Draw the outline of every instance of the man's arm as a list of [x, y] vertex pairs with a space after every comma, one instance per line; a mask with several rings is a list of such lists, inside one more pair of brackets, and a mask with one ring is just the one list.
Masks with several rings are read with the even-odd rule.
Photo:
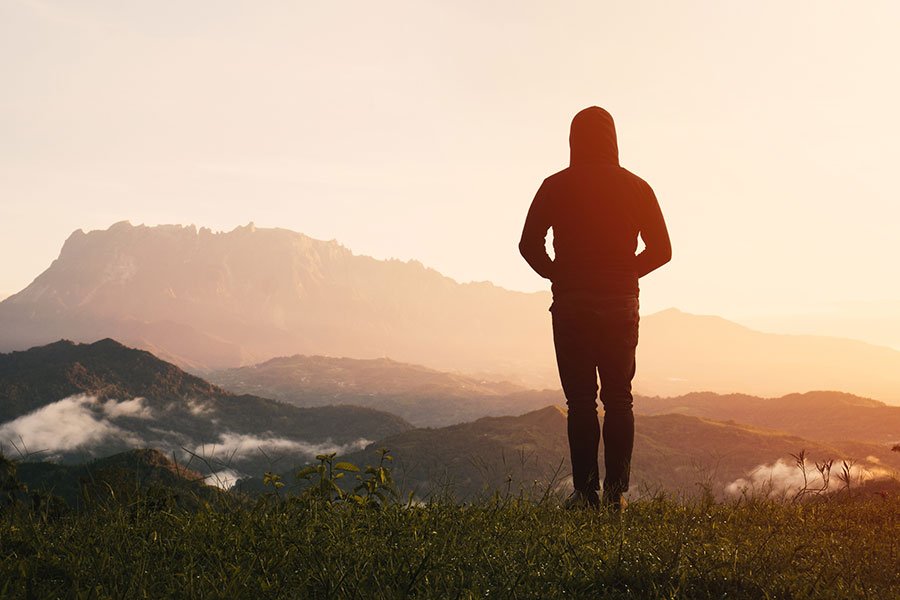
[[534, 271], [544, 278], [551, 279], [554, 265], [547, 253], [545, 245], [547, 233], [551, 225], [546, 194], [546, 182], [541, 185], [528, 211], [519, 246], [520, 253]]
[[670, 240], [665, 221], [654, 192], [650, 186], [644, 183], [646, 196], [642, 214], [640, 234], [645, 246], [644, 250], [635, 257], [636, 270], [638, 277], [642, 277], [670, 261], [672, 253]]

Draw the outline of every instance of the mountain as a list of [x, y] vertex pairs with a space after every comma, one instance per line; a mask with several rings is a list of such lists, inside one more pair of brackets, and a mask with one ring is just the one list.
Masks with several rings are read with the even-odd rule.
[[779, 332], [789, 331], [793, 333], [819, 335], [834, 335], [862, 340], [874, 344], [900, 349], [900, 300], [872, 300], [868, 301], [821, 303], [807, 314], [789, 314], [748, 317], [741, 319], [741, 323], [757, 330]]
[[[323, 451], [347, 450], [412, 427], [399, 417], [378, 410], [351, 406], [303, 408], [255, 396], [232, 394], [153, 356], [148, 352], [129, 348], [107, 338], [91, 344], [75, 344], [66, 340], [24, 351], [0, 355], [0, 442], [6, 451], [35, 452], [71, 463], [140, 447], [153, 447], [191, 459], [195, 469], [206, 460], [225, 471], [234, 466], [250, 473], [261, 472], [280, 456], [312, 456]], [[185, 448], [198, 456], [185, 455]]]
[[418, 365], [398, 362], [390, 359], [359, 359], [296, 355], [291, 357], [276, 358], [257, 365], [212, 372], [207, 375], [210, 380], [229, 390], [240, 393], [253, 393], [301, 406], [319, 406], [329, 404], [349, 404], [374, 408], [395, 414], [417, 426], [441, 426], [469, 421], [485, 416], [519, 414], [561, 399], [561, 392], [535, 392], [507, 382], [497, 382], [460, 374], [439, 371]]
[[674, 413], [718, 420], [730, 420], [749, 425], [782, 431], [815, 440], [856, 440], [887, 445], [900, 443], [900, 407], [886, 405], [879, 401], [839, 392], [818, 391], [799, 394], [791, 394], [776, 398], [762, 398], [741, 394], [693, 393], [672, 398], [640, 397], [635, 399], [635, 411], [649, 415]]
[[[526, 374], [535, 369], [551, 375], [548, 295], [511, 292], [487, 283], [458, 283], [417, 262], [383, 261], [356, 255], [335, 242], [320, 241], [285, 229], [256, 229], [252, 224], [226, 233], [180, 226], [135, 227], [124, 221], [104, 231], [74, 232], [66, 241], [58, 259], [28, 287], [0, 303], [0, 349], [19, 349], [65, 337], [81, 342], [110, 336], [192, 369], [232, 367], [298, 353], [374, 358], [384, 356], [454, 369]], [[534, 353], [521, 352], [537, 340], [546, 360], [533, 360]]]
[[[517, 293], [486, 283], [458, 283], [414, 261], [380, 260], [359, 256], [335, 242], [319, 241], [289, 230], [240, 227], [226, 233], [173, 225], [147, 227], [121, 222], [104, 231], [74, 232], [66, 241], [58, 258], [24, 290], [0, 302], [0, 350], [22, 349], [64, 337], [82, 342], [110, 336], [196, 372], [237, 367], [297, 354], [393, 359], [451, 371], [489, 373], [529, 387], [558, 387], [550, 328], [549, 293]], [[636, 390], [646, 395], [674, 396], [700, 390], [771, 397], [799, 391], [833, 389], [900, 404], [900, 351], [839, 338], [761, 333], [718, 317], [692, 315], [672, 309], [642, 317]]]
[[[806, 450], [810, 469], [815, 470], [811, 461], [857, 459], [853, 473], [857, 480], [896, 473], [900, 466], [900, 456], [885, 446], [859, 443], [824, 443], [770, 430], [676, 414], [652, 416], [637, 415], [632, 492], [637, 495], [663, 491], [693, 494], [705, 485], [717, 496], [739, 493], [741, 487], [752, 484], [763, 487], [768, 480], [778, 489], [786, 489], [798, 484], [800, 471], [794, 468], [792, 455]], [[358, 465], [371, 464], [377, 460], [376, 448], [387, 447], [394, 456], [395, 477], [404, 489], [416, 491], [419, 498], [448, 492], [460, 498], [472, 498], [487, 491], [533, 489], [534, 482], [561, 481], [564, 487], [569, 468], [565, 413], [561, 409], [551, 406], [516, 417], [486, 417], [473, 422], [436, 429], [415, 429], [390, 436], [363, 450], [347, 455], [343, 459]]]

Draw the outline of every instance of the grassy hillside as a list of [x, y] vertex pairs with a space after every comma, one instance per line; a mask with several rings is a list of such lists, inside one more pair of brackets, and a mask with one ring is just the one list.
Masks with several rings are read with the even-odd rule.
[[[516, 457], [479, 466], [463, 460], [465, 446], [480, 440], [483, 459], [497, 459], [488, 449], [518, 449], [521, 465], [551, 464], [542, 455], [564, 436], [562, 412], [554, 406], [519, 417], [489, 418], [454, 427], [414, 430], [394, 437], [399, 458], [389, 471], [365, 469], [358, 475], [385, 496], [362, 490], [352, 497], [330, 483], [354, 479], [354, 467], [328, 460], [299, 495], [270, 477], [255, 501], [201, 485], [195, 476], [154, 451], [135, 451], [79, 467], [0, 463], [0, 597], [303, 598], [861, 598], [892, 598], [900, 594], [896, 557], [900, 535], [900, 487], [896, 483], [856, 485], [829, 493], [771, 498], [740, 495], [719, 503], [706, 493], [691, 501], [658, 492], [643, 494], [620, 515], [599, 511], [565, 511], [559, 506], [563, 496], [547, 478], [514, 489], [498, 479], [493, 494], [472, 486], [478, 499], [461, 504], [439, 495], [424, 503], [410, 496], [391, 494], [393, 479], [414, 474], [405, 463], [415, 454], [446, 447], [445, 459], [469, 472], [516, 465]], [[640, 445], [650, 452], [639, 469], [655, 473], [686, 462], [685, 453], [731, 443], [738, 458], [753, 444], [767, 451], [805, 440], [777, 433], [679, 415], [639, 418]], [[56, 482], [55, 493], [77, 490], [82, 501], [59, 507], [49, 495], [17, 493], [17, 482]], [[371, 450], [357, 462], [361, 466], [374, 462]]]
[[466, 598], [646, 598], [689, 599], [712, 598], [895, 598], [900, 596], [900, 574], [896, 567], [900, 522], [900, 499], [838, 497], [827, 502], [775, 503], [766, 501], [719, 504], [682, 504], [660, 497], [631, 505], [621, 517], [600, 512], [560, 510], [554, 499], [538, 503], [507, 497], [466, 505], [436, 503], [420, 506], [396, 504], [375, 510], [350, 504], [330, 504], [309, 500], [265, 501], [248, 508], [182, 510], [143, 504], [136, 509], [116, 506], [52, 519], [22, 510], [6, 510], [0, 517], [0, 596], [7, 598], [94, 597], [207, 598]]

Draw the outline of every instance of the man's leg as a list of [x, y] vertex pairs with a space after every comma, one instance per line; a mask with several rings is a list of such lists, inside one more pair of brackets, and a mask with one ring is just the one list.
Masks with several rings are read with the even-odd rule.
[[604, 313], [603, 334], [600, 341], [598, 368], [601, 384], [600, 396], [605, 412], [602, 429], [604, 448], [604, 459], [606, 471], [604, 481], [604, 500], [615, 504], [619, 502], [622, 494], [628, 490], [629, 486], [631, 460], [634, 440], [634, 428], [632, 382], [636, 367], [635, 357], [639, 321], [637, 298], [632, 302], [626, 302], [623, 308], [617, 308]]
[[599, 490], [598, 459], [600, 432], [596, 401], [598, 389], [596, 363], [593, 353], [592, 330], [589, 320], [583, 312], [555, 311], [553, 315], [553, 332], [559, 373], [568, 408], [567, 426], [574, 487], [578, 491], [590, 494]]

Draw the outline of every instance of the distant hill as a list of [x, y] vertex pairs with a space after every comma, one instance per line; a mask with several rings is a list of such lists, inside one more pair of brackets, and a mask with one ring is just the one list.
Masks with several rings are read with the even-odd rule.
[[21, 352], [0, 355], [0, 443], [8, 455], [14, 448], [76, 462], [142, 446], [182, 452], [182, 447], [204, 455], [229, 458], [252, 474], [267, 467], [267, 458], [309, 456], [323, 450], [348, 449], [412, 427], [398, 416], [368, 408], [345, 406], [302, 408], [256, 396], [232, 394], [153, 356], [149, 352], [128, 348], [108, 338], [88, 345], [62, 341]]
[[293, 393], [298, 390], [313, 397], [323, 394], [339, 397], [343, 392], [350, 395], [367, 394], [379, 395], [386, 394], [423, 395], [436, 394], [456, 396], [487, 395], [500, 395], [524, 389], [512, 383], [481, 380], [466, 375], [440, 371], [419, 365], [398, 362], [387, 358], [375, 359], [359, 359], [296, 355], [291, 357], [275, 358], [260, 364], [213, 373], [209, 376], [232, 385], [259, 385], [274, 389], [285, 386], [285, 393]]
[[150, 396], [156, 399], [181, 400], [198, 399], [214, 396], [229, 396], [227, 392], [160, 359], [145, 351], [128, 348], [112, 339], [105, 339], [89, 344], [78, 344], [65, 340], [19, 352], [0, 354], [0, 422], [5, 422], [65, 397], [77, 394], [90, 394], [102, 399], [129, 399], [139, 396]]
[[900, 351], [851, 340], [819, 336], [761, 333], [719, 317], [691, 315], [671, 308], [642, 318], [638, 362], [637, 390], [644, 395], [674, 396], [702, 390], [724, 393], [744, 393], [767, 397], [812, 390], [839, 390], [896, 404], [900, 403]]
[[[507, 382], [496, 382], [459, 374], [443, 372], [418, 365], [403, 363], [388, 359], [359, 359], [296, 355], [291, 357], [277, 358], [261, 364], [209, 373], [208, 378], [225, 388], [238, 393], [252, 393], [284, 401], [299, 406], [319, 406], [327, 404], [350, 404], [383, 410], [402, 417], [417, 426], [441, 426], [474, 420], [483, 416], [520, 414], [547, 404], [548, 393], [535, 392]], [[550, 401], [559, 401], [562, 392], [549, 392]]]
[[[535, 480], [546, 482], [561, 467], [558, 476], [563, 478], [570, 475], [564, 411], [553, 406], [516, 417], [487, 417], [474, 422], [436, 429], [415, 429], [390, 436], [363, 450], [347, 455], [345, 459], [361, 465], [374, 463], [378, 446], [390, 449], [395, 457], [396, 477], [405, 489], [415, 490], [421, 496], [448, 491], [462, 498], [471, 498], [486, 491], [530, 489]], [[632, 491], [637, 495], [658, 490], [692, 494], [706, 484], [715, 495], [723, 496], [728, 485], [748, 476], [754, 469], [787, 461], [787, 467], [771, 469], [773, 478], [790, 477], [790, 454], [805, 450], [811, 460], [853, 458], [872, 474], [884, 474], [884, 469], [900, 469], [900, 457], [885, 446], [857, 443], [825, 443], [764, 429], [674, 414], [653, 416], [637, 415]]]
[[[259, 365], [211, 373], [210, 378], [230, 390], [275, 398], [301, 406], [316, 406], [345, 403], [371, 407], [397, 414], [417, 426], [443, 426], [471, 421], [484, 416], [516, 416], [552, 404], [565, 404], [562, 390], [523, 390], [511, 384], [501, 384], [384, 359], [364, 360], [295, 356], [275, 359]], [[635, 396], [635, 411], [650, 415], [676, 413], [718, 420], [732, 420], [743, 424], [777, 430], [820, 441], [853, 440], [883, 444], [900, 442], [900, 407], [842, 392], [814, 391], [772, 398], [765, 398], [744, 394], [723, 395], [710, 392], [697, 392], [675, 397]]]
[[16, 465], [18, 480], [26, 485], [29, 492], [43, 492], [62, 498], [70, 508], [82, 507], [86, 501], [131, 503], [140, 498], [145, 501], [172, 502], [185, 506], [192, 506], [203, 500], [210, 501], [220, 497], [219, 489], [210, 485], [203, 475], [176, 463], [157, 450], [145, 449], [135, 449], [76, 465], [41, 462], [23, 462]]
[[[0, 302], [0, 351], [18, 350], [64, 338], [85, 342], [109, 336], [198, 373], [259, 363], [277, 357], [299, 354], [392, 359], [443, 370], [485, 373], [529, 387], [558, 387], [551, 335], [548, 293], [520, 293], [486, 283], [459, 283], [415, 261], [379, 260], [354, 254], [336, 242], [319, 241], [289, 230], [240, 227], [226, 233], [175, 225], [149, 227], [120, 222], [103, 231], [75, 232], [64, 243], [59, 257], [25, 289]], [[818, 389], [833, 389], [900, 404], [900, 351], [845, 339], [757, 332], [718, 317], [692, 315], [672, 309], [642, 317], [636, 390], [647, 395], [679, 395], [699, 390], [772, 396]]]
[[811, 439], [824, 440], [856, 440], [884, 444], [900, 443], [900, 407], [886, 405], [879, 401], [839, 392], [816, 391], [802, 394], [791, 394], [776, 398], [762, 398], [741, 394], [722, 395], [706, 392], [669, 398], [643, 397], [636, 399], [635, 411], [651, 415], [675, 413], [719, 420], [732, 420], [740, 423], [782, 431]]

